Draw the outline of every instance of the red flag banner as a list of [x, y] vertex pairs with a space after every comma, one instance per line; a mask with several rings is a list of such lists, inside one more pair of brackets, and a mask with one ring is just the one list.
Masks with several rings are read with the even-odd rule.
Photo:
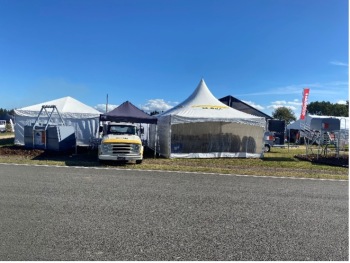
[[304, 88], [303, 94], [302, 107], [301, 112], [300, 119], [303, 120], [305, 119], [307, 106], [309, 94], [309, 90], [311, 89], [307, 88]]

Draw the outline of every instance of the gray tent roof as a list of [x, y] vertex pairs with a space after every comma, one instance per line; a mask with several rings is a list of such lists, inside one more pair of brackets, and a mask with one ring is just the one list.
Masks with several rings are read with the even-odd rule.
[[252, 115], [263, 117], [267, 120], [272, 119], [274, 119], [272, 117], [251, 106], [248, 104], [232, 96], [229, 95], [220, 99], [219, 100], [225, 104], [233, 108]]
[[122, 104], [116, 108], [111, 111], [108, 112], [100, 115], [100, 121], [107, 121], [124, 122], [143, 123], [147, 123], [156, 124], [157, 122], [157, 118], [153, 116], [151, 116], [141, 110], [128, 101], [127, 101]]

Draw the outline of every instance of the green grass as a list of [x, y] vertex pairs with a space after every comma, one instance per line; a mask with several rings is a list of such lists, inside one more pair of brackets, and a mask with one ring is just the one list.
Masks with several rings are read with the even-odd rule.
[[181, 170], [179, 171], [196, 171], [213, 173], [232, 174], [254, 175], [271, 176], [297, 177], [314, 178], [348, 179], [348, 170], [347, 168], [316, 164], [309, 162], [300, 160], [294, 157], [296, 154], [305, 154], [305, 149], [287, 149], [273, 148], [270, 153], [266, 153], [264, 158], [260, 159], [232, 158], [206, 159], [145, 159], [142, 165], [144, 169]]
[[[272, 148], [270, 153], [264, 153], [264, 158], [259, 159], [233, 158], [199, 159], [177, 159], [153, 158], [153, 154], [147, 154], [144, 159], [142, 164], [138, 165], [131, 163], [126, 164], [114, 163], [109, 163], [102, 165], [99, 164], [96, 151], [78, 151], [78, 154], [50, 154], [28, 150], [25, 154], [13, 155], [0, 155], [0, 163], [20, 163], [46, 165], [88, 166], [102, 166], [115, 167], [129, 169], [154, 170], [182, 171], [191, 172], [201, 172], [223, 174], [257, 175], [264, 176], [293, 177], [313, 178], [336, 179], [348, 179], [348, 168], [331, 166], [313, 163], [296, 159], [294, 155], [305, 154], [305, 147], [299, 148]], [[3, 138], [0, 134], [0, 147], [6, 147], [13, 146], [13, 138]]]

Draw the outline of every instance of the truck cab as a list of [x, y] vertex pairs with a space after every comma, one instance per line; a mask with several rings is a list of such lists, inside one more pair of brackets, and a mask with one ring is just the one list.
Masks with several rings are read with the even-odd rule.
[[119, 123], [111, 122], [103, 125], [103, 133], [102, 137], [101, 142], [98, 147], [98, 157], [100, 161], [104, 161], [108, 160], [113, 161], [134, 161], [138, 164], [142, 163], [143, 157], [143, 149], [142, 142], [138, 134], [139, 130], [136, 124], [130, 123]]

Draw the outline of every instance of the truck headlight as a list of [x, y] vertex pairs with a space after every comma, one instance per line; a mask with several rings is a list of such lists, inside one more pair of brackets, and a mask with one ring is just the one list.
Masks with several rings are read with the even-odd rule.
[[107, 144], [102, 144], [102, 152], [108, 152], [109, 148], [109, 145]]
[[131, 149], [133, 152], [137, 153], [141, 152], [140, 151], [141, 146], [138, 144], [132, 144]]

